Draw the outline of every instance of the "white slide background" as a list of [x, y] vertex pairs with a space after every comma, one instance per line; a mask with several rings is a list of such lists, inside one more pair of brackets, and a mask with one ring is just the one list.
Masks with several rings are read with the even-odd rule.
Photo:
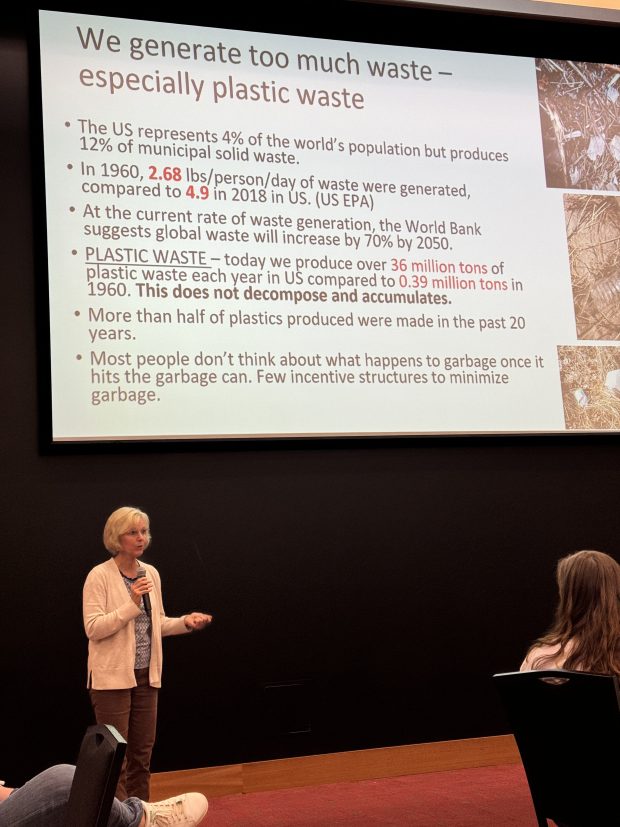
[[404, 48], [48, 12], [40, 12], [40, 28], [50, 304], [53, 437], [58, 441], [252, 436], [552, 432], [565, 430], [556, 347], [576, 342], [562, 192], [546, 188], [534, 59]]

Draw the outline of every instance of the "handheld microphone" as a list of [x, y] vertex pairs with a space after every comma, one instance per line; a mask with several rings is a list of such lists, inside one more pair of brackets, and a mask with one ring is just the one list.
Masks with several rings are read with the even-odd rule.
[[[142, 594], [143, 604], [145, 612], [150, 619], [151, 616], [151, 605], [150, 596], [148, 593]], [[143, 567], [139, 567], [136, 573], [137, 578], [146, 577], [146, 571]]]

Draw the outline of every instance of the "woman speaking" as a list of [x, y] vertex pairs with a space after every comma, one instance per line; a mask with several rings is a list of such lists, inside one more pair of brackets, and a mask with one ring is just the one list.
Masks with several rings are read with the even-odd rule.
[[85, 630], [89, 641], [88, 668], [88, 686], [97, 723], [114, 725], [127, 742], [127, 751], [116, 794], [121, 801], [133, 796], [149, 802], [150, 782], [150, 760], [155, 739], [158, 693], [161, 684], [163, 636], [189, 633], [203, 628], [213, 620], [210, 615], [196, 612], [177, 618], [166, 617], [163, 606], [160, 576], [153, 566], [142, 563], [141, 559], [151, 540], [148, 515], [134, 507], [122, 507], [112, 513], [105, 524], [103, 535], [104, 546], [111, 555], [111, 559], [93, 568], [87, 576], [83, 591], [83, 613]]

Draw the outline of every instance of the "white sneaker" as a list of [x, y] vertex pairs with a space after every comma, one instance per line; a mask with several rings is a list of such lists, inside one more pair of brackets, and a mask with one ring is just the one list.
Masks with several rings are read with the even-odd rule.
[[146, 819], [144, 827], [168, 827], [172, 824], [176, 827], [196, 827], [206, 815], [208, 808], [208, 802], [205, 796], [199, 793], [187, 793], [158, 802], [149, 803], [143, 802]]

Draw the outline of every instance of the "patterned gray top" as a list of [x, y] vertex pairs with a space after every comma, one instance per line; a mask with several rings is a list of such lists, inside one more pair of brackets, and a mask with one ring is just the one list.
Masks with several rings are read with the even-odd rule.
[[[151, 619], [146, 613], [144, 607], [144, 600], [141, 599], [140, 607], [141, 613], [135, 620], [136, 653], [134, 669], [139, 669], [148, 668], [150, 664], [151, 646]], [[127, 591], [131, 596], [131, 589], [132, 583], [138, 578], [128, 578], [121, 572]]]

